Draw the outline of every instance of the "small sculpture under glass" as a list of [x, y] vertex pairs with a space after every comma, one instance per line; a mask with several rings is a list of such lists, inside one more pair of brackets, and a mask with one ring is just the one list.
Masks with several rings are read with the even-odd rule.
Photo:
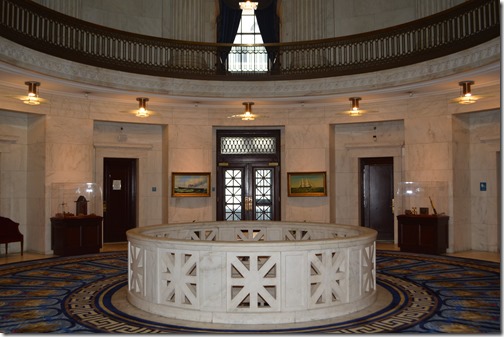
[[[51, 209], [55, 218], [86, 217], [96, 217], [102, 215], [102, 188], [96, 183], [54, 183], [52, 186]], [[72, 204], [75, 204], [74, 208], [74, 212], [71, 211]]]
[[439, 212], [438, 209], [447, 209], [448, 203], [448, 187], [447, 182], [437, 181], [428, 181], [426, 182], [400, 182], [397, 192], [398, 199], [397, 208], [397, 214], [428, 216], [433, 216], [444, 215], [444, 212]]

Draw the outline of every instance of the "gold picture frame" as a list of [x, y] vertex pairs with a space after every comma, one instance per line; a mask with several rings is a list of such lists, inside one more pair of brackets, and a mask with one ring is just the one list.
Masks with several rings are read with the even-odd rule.
[[287, 172], [288, 190], [288, 197], [318, 197], [327, 196], [326, 172]]
[[195, 172], [197, 173], [189, 172], [172, 172], [172, 197], [209, 197], [211, 192], [211, 176], [209, 172]]

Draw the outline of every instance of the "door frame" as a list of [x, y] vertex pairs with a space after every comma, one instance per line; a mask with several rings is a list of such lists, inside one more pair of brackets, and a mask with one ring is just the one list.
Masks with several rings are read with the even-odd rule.
[[[138, 192], [140, 192], [141, 177], [145, 176], [144, 169], [147, 165], [147, 155], [146, 151], [151, 148], [147, 146], [134, 149], [121, 147], [121, 145], [111, 146], [108, 144], [95, 144], [95, 181], [103, 187], [104, 182], [103, 177], [104, 168], [103, 165], [104, 158], [122, 158], [137, 159], [137, 184]], [[142, 198], [137, 198], [136, 211], [136, 221], [138, 226], [142, 226], [142, 220], [143, 218], [140, 213], [141, 206], [142, 208]], [[101, 215], [103, 212], [102, 205], [100, 205]]]
[[[103, 240], [105, 243], [106, 223], [107, 219], [105, 206], [108, 201], [107, 196], [111, 191], [110, 186], [106, 186], [105, 182], [108, 180], [105, 177], [107, 170], [107, 165], [104, 163], [108, 160], [115, 161], [125, 161], [130, 167], [131, 171], [131, 179], [129, 179], [129, 184], [130, 188], [128, 189], [127, 198], [128, 203], [133, 220], [129, 220], [135, 224], [134, 228], [138, 226], [138, 199], [139, 195], [138, 176], [138, 172], [139, 162], [138, 158], [109, 157], [103, 157], [103, 202], [104, 206], [103, 213]], [[109, 241], [112, 242], [117, 242], [115, 241]]]
[[363, 170], [366, 162], [371, 163], [378, 164], [385, 164], [390, 165], [392, 170], [392, 174], [390, 182], [391, 186], [391, 212], [392, 216], [391, 225], [392, 235], [392, 239], [386, 241], [391, 241], [396, 242], [396, 223], [394, 205], [394, 200], [395, 192], [394, 194], [395, 182], [394, 168], [395, 166], [395, 158], [392, 156], [377, 156], [375, 157], [362, 157], [358, 158], [359, 176], [358, 180], [359, 182], [359, 225], [365, 227], [365, 217], [364, 213], [365, 209], [364, 200], [364, 195], [363, 191], [365, 182], [363, 180]]
[[[251, 174], [259, 167], [267, 167], [273, 169], [273, 190], [272, 194], [273, 200], [273, 220], [280, 221], [281, 217], [281, 193], [280, 184], [281, 176], [280, 172], [281, 146], [281, 129], [217, 129], [215, 134], [216, 144], [216, 189], [216, 219], [224, 219], [224, 206], [222, 198], [224, 194], [224, 184], [221, 180], [225, 168], [240, 167], [245, 170], [247, 165], [251, 168]], [[271, 137], [275, 137], [276, 141], [274, 154], [222, 154], [220, 138], [226, 136], [232, 136], [241, 137], [245, 136], [256, 137], [264, 136]], [[250, 177], [246, 182], [243, 176], [245, 188], [251, 190], [253, 183], [253, 177]], [[252, 198], [252, 207], [255, 208], [255, 198]], [[254, 197], [255, 191], [251, 191], [251, 197]], [[242, 200], [242, 208], [244, 208], [244, 200]]]

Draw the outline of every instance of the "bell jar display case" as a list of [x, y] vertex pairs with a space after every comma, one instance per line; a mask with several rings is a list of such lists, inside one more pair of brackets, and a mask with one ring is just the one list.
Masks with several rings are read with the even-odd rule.
[[51, 246], [55, 255], [60, 255], [64, 256], [94, 253], [98, 253], [102, 245], [102, 219], [103, 196], [101, 187], [96, 183], [89, 183], [53, 183], [51, 186]]
[[401, 182], [398, 187], [397, 194], [398, 204], [396, 207], [396, 211], [398, 223], [398, 244], [401, 251], [436, 254], [445, 254], [448, 247], [448, 227], [449, 217], [446, 213], [448, 208], [448, 186], [447, 182], [434, 181], [428, 182]]

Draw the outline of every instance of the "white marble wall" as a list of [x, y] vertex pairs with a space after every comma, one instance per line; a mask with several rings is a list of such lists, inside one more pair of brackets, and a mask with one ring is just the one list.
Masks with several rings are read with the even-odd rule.
[[[27, 187], [26, 172], [28, 166], [27, 161], [27, 142], [28, 116], [24, 114], [18, 114], [0, 110], [0, 147], [0, 215], [8, 218], [20, 224], [20, 231], [26, 234]], [[20, 251], [20, 245], [12, 243], [9, 250], [13, 252]], [[0, 245], [0, 253], [5, 250], [4, 245]]]
[[167, 220], [163, 218], [163, 185], [167, 184], [167, 179], [163, 173], [162, 159], [163, 155], [163, 125], [138, 124], [123, 122], [108, 122], [94, 121], [93, 142], [95, 150], [95, 156], [94, 160], [95, 168], [94, 180], [103, 186], [103, 158], [132, 158], [138, 160], [138, 203], [137, 226], [143, 226], [161, 223]]
[[29, 115], [27, 135], [28, 139], [27, 151], [27, 161], [28, 165], [26, 173], [27, 190], [26, 191], [27, 197], [26, 222], [25, 245], [28, 249], [40, 252], [48, 252], [49, 250], [47, 243], [50, 239], [50, 227], [47, 221], [48, 210], [50, 206], [48, 202], [49, 198], [49, 186], [46, 182], [46, 160], [47, 156], [46, 147], [47, 137], [45, 116]]
[[[333, 108], [317, 107], [263, 108], [258, 106], [254, 112], [261, 114], [267, 110], [273, 118], [256, 120], [255, 127], [276, 128], [282, 131], [281, 187], [282, 199], [281, 218], [286, 221], [333, 222], [359, 226], [358, 159], [365, 157], [394, 157], [394, 183], [401, 181], [446, 181], [449, 187], [447, 208], [438, 210], [450, 214], [450, 251], [472, 249], [495, 251], [499, 248], [498, 235], [497, 152], [499, 148], [500, 111], [477, 112], [476, 106], [462, 107], [448, 103], [449, 95], [416, 98], [401, 104], [378, 103], [380, 113], [357, 119], [335, 114]], [[237, 128], [250, 127], [251, 123], [225, 118], [236, 110], [207, 107], [172, 107], [147, 120], [116, 113], [119, 105], [94, 103], [93, 107], [74, 99], [71, 105], [66, 98], [52, 96], [50, 109], [43, 108], [38, 115], [1, 111], [0, 134], [5, 138], [0, 143], [0, 205], [2, 214], [20, 222], [26, 238], [26, 249], [50, 253], [49, 188], [53, 182], [102, 181], [104, 157], [126, 157], [139, 159], [140, 203], [138, 225], [142, 226], [160, 223], [173, 223], [215, 220], [215, 192], [204, 198], [171, 198], [171, 173], [176, 172], [210, 172], [215, 187], [215, 130], [222, 128]], [[328, 197], [286, 197], [286, 172], [327, 171]], [[487, 182], [487, 192], [478, 191], [481, 180]], [[121, 126], [127, 138], [124, 142], [119, 139]], [[488, 101], [477, 106], [482, 109], [495, 103]]]
[[212, 126], [207, 124], [206, 112], [202, 108], [192, 112], [184, 111], [180, 114], [183, 118], [178, 119], [178, 123], [174, 125], [170, 125], [168, 129], [168, 154], [169, 178], [168, 185], [169, 189], [168, 193], [169, 197], [168, 206], [168, 222], [173, 223], [191, 221], [215, 220], [216, 216], [215, 209], [215, 193], [211, 192], [211, 197], [171, 197], [172, 184], [171, 179], [173, 172], [211, 172], [211, 183], [214, 187], [216, 181], [214, 160], [212, 147], [214, 142], [212, 141], [213, 131]]
[[[308, 112], [313, 120], [309, 123], [298, 122], [293, 125], [289, 125], [285, 127], [285, 152], [284, 150], [285, 161], [282, 165], [282, 172], [317, 172], [322, 171], [326, 172], [327, 183], [329, 187], [332, 177], [329, 171], [329, 125], [317, 122], [322, 117], [321, 113], [312, 112]], [[289, 221], [304, 221], [321, 222], [325, 223], [330, 221], [329, 200], [329, 196], [332, 191], [328, 190], [328, 195], [321, 197], [295, 197], [283, 198], [286, 211], [282, 213], [282, 219]], [[287, 185], [286, 179], [282, 185], [285, 189]]]
[[454, 167], [453, 174], [453, 214], [455, 219], [453, 229], [449, 235], [450, 247], [456, 246], [461, 250], [466, 250], [471, 248], [471, 235], [467, 235], [471, 232], [471, 186], [470, 182], [471, 178], [471, 161], [467, 158], [471, 158], [470, 151], [470, 135], [468, 115], [462, 115], [460, 116], [454, 116], [452, 120], [453, 124], [453, 163]]
[[[500, 154], [500, 132], [501, 112], [495, 111], [475, 112], [462, 117], [468, 122], [469, 137], [469, 142], [468, 146], [470, 171], [468, 183], [468, 189], [470, 193], [470, 219], [468, 227], [471, 231], [471, 249], [476, 250], [489, 251], [496, 252], [500, 250], [500, 225], [498, 215], [501, 209], [501, 204], [499, 198], [498, 174], [499, 170]], [[480, 182], [486, 182], [486, 191], [480, 190]]]
[[405, 138], [404, 120], [396, 121], [383, 121], [348, 124], [334, 124], [334, 154], [334, 168], [330, 168], [334, 174], [333, 178], [335, 182], [334, 201], [332, 206], [335, 210], [335, 217], [332, 221], [338, 223], [345, 224], [360, 225], [359, 210], [360, 200], [359, 181], [360, 177], [359, 162], [360, 158], [381, 157], [393, 157], [394, 184], [395, 190], [402, 179], [402, 167], [403, 159], [402, 155]]

